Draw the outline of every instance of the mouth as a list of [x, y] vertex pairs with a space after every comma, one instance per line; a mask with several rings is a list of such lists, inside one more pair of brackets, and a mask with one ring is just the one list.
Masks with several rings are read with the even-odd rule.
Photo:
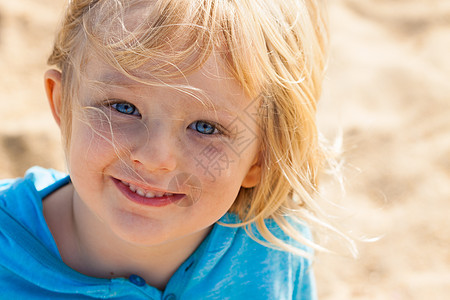
[[169, 196], [173, 196], [173, 193], [164, 192], [152, 190], [146, 190], [130, 183], [121, 180], [121, 183], [128, 187], [130, 191], [131, 191], [143, 197], [147, 198], [151, 198]]
[[125, 197], [133, 202], [143, 205], [157, 207], [167, 206], [168, 205], [181, 200], [186, 196], [185, 194], [173, 193], [168, 191], [164, 191], [152, 188], [144, 188], [123, 180], [112, 178], [115, 184]]

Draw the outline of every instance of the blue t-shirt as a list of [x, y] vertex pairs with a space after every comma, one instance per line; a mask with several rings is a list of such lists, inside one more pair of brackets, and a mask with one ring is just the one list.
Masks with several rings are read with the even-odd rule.
[[[282, 251], [269, 248], [257, 243], [248, 236], [243, 228], [233, 228], [215, 224], [209, 235], [196, 250], [178, 269], [169, 281], [164, 291], [146, 284], [142, 278], [136, 275], [125, 278], [106, 279], [90, 277], [77, 272], [64, 264], [43, 215], [42, 201], [47, 195], [71, 181], [67, 175], [55, 171], [34, 167], [28, 171], [25, 177], [20, 179], [0, 181], [0, 299], [165, 299], [221, 299], [316, 299], [313, 272], [307, 259]], [[238, 219], [232, 214], [227, 214], [220, 220], [226, 223], [234, 222]], [[304, 227], [305, 236], [310, 232]]]

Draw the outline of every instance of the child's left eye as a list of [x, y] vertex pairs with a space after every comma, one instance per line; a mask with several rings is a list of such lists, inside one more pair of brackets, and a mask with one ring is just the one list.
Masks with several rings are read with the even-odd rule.
[[195, 130], [200, 133], [207, 135], [218, 134], [222, 133], [216, 127], [216, 125], [210, 123], [205, 121], [195, 121], [188, 126], [188, 128]]
[[139, 110], [132, 104], [125, 102], [118, 102], [120, 103], [115, 103], [111, 104], [111, 107], [120, 113], [130, 115], [135, 115], [140, 116]]

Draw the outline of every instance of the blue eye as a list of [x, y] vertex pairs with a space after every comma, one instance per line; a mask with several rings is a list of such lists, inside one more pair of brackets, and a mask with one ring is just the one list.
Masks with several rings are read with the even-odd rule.
[[216, 128], [216, 126], [210, 123], [203, 121], [195, 121], [189, 125], [189, 129], [190, 128], [202, 134], [208, 134], [206, 135], [217, 134], [221, 132]]
[[123, 102], [119, 103], [114, 103], [110, 106], [120, 113], [130, 115], [140, 115], [140, 114], [136, 107], [132, 104], [125, 102]]

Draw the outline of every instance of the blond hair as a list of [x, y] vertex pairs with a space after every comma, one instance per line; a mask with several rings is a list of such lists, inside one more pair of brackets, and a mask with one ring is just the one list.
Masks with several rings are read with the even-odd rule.
[[[70, 137], [71, 100], [76, 96], [80, 72], [85, 66], [89, 51], [94, 51], [112, 66], [127, 76], [137, 79], [135, 70], [151, 62], [154, 67], [149, 75], [162, 81], [168, 75], [161, 70], [176, 66], [184, 73], [199, 68], [217, 47], [225, 46], [224, 56], [229, 70], [250, 97], [260, 99], [261, 151], [262, 176], [259, 184], [253, 188], [242, 188], [231, 209], [240, 219], [250, 236], [257, 239], [252, 230], [253, 225], [261, 235], [258, 241], [266, 245], [292, 251], [307, 257], [307, 251], [288, 243], [268, 228], [265, 219], [272, 219], [291, 240], [317, 248], [321, 247], [298, 231], [295, 222], [307, 223], [313, 228], [318, 225], [330, 227], [318, 217], [319, 210], [313, 197], [317, 190], [318, 178], [326, 157], [320, 144], [315, 119], [316, 105], [321, 93], [321, 88], [327, 61], [328, 35], [322, 0], [161, 0], [157, 1], [93, 0], [71, 0], [48, 63], [61, 68], [63, 79], [63, 137], [67, 151]], [[143, 17], [128, 29], [124, 21], [127, 11], [138, 6]]]

